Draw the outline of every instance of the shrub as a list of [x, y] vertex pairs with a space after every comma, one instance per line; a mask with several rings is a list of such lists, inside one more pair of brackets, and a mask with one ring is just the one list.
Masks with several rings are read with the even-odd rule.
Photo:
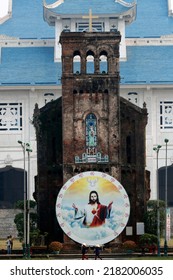
[[157, 236], [152, 234], [150, 234], [144, 233], [146, 234], [141, 235], [139, 239], [139, 243], [141, 247], [145, 247], [152, 246], [157, 244]]
[[[16, 225], [17, 230], [18, 232], [18, 236], [20, 241], [23, 241], [24, 237], [24, 201], [20, 201], [22, 200], [16, 202], [15, 207], [17, 209], [21, 209], [19, 210], [23, 211], [15, 215], [14, 222]], [[37, 224], [38, 216], [36, 212], [36, 202], [31, 200], [30, 201], [30, 234], [31, 240], [30, 240], [32, 243], [32, 235], [37, 229]], [[25, 202], [28, 204], [28, 201]]]
[[136, 243], [135, 242], [131, 240], [128, 240], [124, 242], [122, 246], [123, 249], [129, 250], [133, 250], [134, 251], [137, 247]]
[[59, 251], [63, 248], [63, 244], [62, 243], [57, 241], [54, 241], [50, 243], [49, 246], [49, 250], [52, 251]]
[[[146, 233], [157, 235], [157, 208], [158, 208], [157, 204], [158, 204], [157, 200], [149, 200], [147, 203], [147, 211], [144, 216], [145, 230]], [[165, 201], [159, 200], [160, 216], [160, 233], [162, 237], [165, 227]]]

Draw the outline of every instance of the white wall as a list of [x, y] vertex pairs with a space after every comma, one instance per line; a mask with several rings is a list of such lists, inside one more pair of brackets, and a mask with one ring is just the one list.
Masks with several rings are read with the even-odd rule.
[[164, 100], [165, 101], [173, 101], [173, 87], [159, 86], [153, 88], [149, 86], [138, 86], [131, 88], [130, 87], [126, 88], [122, 85], [120, 91], [121, 96], [127, 99], [129, 98], [128, 92], [138, 92], [138, 106], [143, 107], [143, 102], [145, 102], [147, 107], [148, 115], [148, 123], [146, 129], [146, 169], [150, 171], [150, 175], [151, 199], [156, 199], [157, 197], [157, 155], [153, 148], [158, 145], [161, 145], [162, 147], [159, 152], [158, 159], [158, 168], [165, 166], [166, 160], [166, 145], [164, 141], [165, 139], [169, 139], [167, 153], [167, 164], [168, 166], [172, 164], [173, 156], [173, 129], [160, 129], [160, 101]]
[[[61, 94], [60, 88], [56, 87], [50, 89], [46, 88], [30, 88], [26, 89], [16, 88], [2, 88], [1, 86], [0, 93], [1, 98], [0, 103], [13, 102], [22, 103], [23, 113], [23, 127], [22, 131], [0, 131], [0, 169], [8, 165], [12, 165], [13, 167], [22, 168], [23, 170], [24, 164], [24, 159], [23, 150], [20, 144], [18, 144], [18, 139], [26, 143], [30, 143], [30, 145], [33, 151], [30, 154], [30, 189], [31, 199], [33, 199], [32, 195], [35, 189], [34, 178], [37, 174], [37, 152], [35, 130], [32, 121], [35, 104], [38, 103], [39, 108], [45, 105], [45, 100], [44, 93], [49, 92], [54, 92], [54, 99], [58, 98]], [[26, 160], [25, 164], [26, 168], [26, 171], [28, 171], [28, 157], [26, 152]]]

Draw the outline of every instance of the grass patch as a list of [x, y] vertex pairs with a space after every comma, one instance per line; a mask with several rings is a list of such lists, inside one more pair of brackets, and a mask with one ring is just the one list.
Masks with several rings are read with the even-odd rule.
[[134, 257], [128, 259], [131, 260], [173, 260], [173, 256], [166, 256], [160, 255], [162, 256], [145, 256], [133, 258]]

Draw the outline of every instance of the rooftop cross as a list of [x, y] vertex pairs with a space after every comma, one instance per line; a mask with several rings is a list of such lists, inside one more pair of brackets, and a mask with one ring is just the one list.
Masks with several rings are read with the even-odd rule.
[[84, 16], [81, 18], [89, 19], [89, 32], [92, 32], [92, 19], [97, 18], [99, 17], [97, 16], [92, 16], [92, 11], [93, 10], [89, 9], [89, 15], [88, 16]]

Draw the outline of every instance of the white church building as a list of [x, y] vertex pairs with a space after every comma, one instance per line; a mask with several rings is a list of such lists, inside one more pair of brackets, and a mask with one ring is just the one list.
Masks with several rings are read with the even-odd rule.
[[[61, 46], [59, 42], [59, 37], [62, 31], [70, 32], [103, 31], [111, 31], [118, 30], [121, 34], [120, 57], [120, 95], [140, 107], [145, 103], [148, 111], [148, 122], [146, 132], [146, 169], [150, 171], [151, 199], [157, 199], [157, 169], [166, 165], [170, 166], [173, 162], [173, 0], [145, 0], [141, 1], [125, 0], [72, 0], [46, 0], [42, 1], [38, 0], [0, 0], [0, 11], [2, 2], [7, 2], [7, 8], [4, 13], [0, 12], [0, 174], [6, 172], [9, 166], [14, 168], [29, 171], [30, 180], [30, 196], [32, 200], [35, 186], [35, 177], [37, 173], [37, 156], [35, 131], [32, 122], [34, 107], [37, 102], [39, 108], [61, 96]], [[8, 192], [3, 189], [7, 188], [4, 175], [0, 177], [0, 209], [8, 208]], [[22, 146], [28, 142], [32, 150], [28, 165], [28, 154], [26, 153], [24, 163], [24, 150]], [[158, 154], [152, 148], [162, 145]], [[169, 140], [166, 147], [165, 139]], [[15, 188], [15, 180], [12, 187]], [[4, 218], [1, 214], [0, 219]]]

